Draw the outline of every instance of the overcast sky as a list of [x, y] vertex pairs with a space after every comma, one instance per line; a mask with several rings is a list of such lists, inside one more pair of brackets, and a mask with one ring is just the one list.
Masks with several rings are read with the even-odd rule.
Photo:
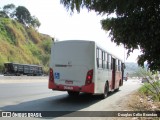
[[[60, 3], [60, 0], [9, 0], [0, 0], [0, 6], [1, 8], [5, 5], [13, 3], [16, 7], [19, 6], [25, 6], [30, 12], [32, 16], [34, 16], [33, 15], [37, 17], [41, 23], [41, 25], [39, 29], [39, 32], [46, 34], [47, 34], [60, 40], [72, 40], [76, 39], [81, 40], [91, 40], [95, 41], [101, 46], [105, 49], [124, 60], [125, 57], [126, 59], [126, 54], [123, 54], [128, 50], [124, 50], [123, 46], [118, 47], [116, 44], [112, 43], [109, 37], [108, 38], [108, 33], [101, 29], [101, 27], [100, 20], [106, 17], [104, 16], [99, 16], [94, 12], [89, 12], [85, 9], [80, 11], [82, 12], [78, 14], [76, 12], [72, 15], [68, 12], [66, 10]], [[140, 54], [138, 50], [137, 50], [133, 52], [135, 53], [131, 53], [131, 55], [127, 60], [125, 59], [126, 62], [136, 62], [136, 57], [137, 59], [138, 54]]]

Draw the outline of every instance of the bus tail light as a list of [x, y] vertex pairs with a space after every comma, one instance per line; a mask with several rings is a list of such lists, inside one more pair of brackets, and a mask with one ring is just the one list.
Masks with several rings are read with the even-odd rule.
[[50, 73], [49, 78], [50, 81], [54, 81], [53, 69], [51, 67], [50, 70], [49, 75]]
[[84, 84], [88, 85], [92, 83], [93, 75], [93, 68], [91, 71], [90, 69], [87, 73], [86, 79], [86, 83]]

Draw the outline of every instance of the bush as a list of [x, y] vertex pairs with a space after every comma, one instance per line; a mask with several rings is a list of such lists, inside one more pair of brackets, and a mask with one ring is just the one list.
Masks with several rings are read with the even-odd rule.
[[139, 92], [149, 96], [152, 96], [153, 100], [157, 100], [160, 101], [160, 82], [159, 77], [155, 77], [159, 75], [155, 74], [151, 74], [151, 72], [150, 71], [146, 72], [146, 71], [142, 73], [146, 73], [142, 75], [146, 76], [144, 77], [148, 79], [148, 83], [144, 83], [144, 84], [139, 90]]

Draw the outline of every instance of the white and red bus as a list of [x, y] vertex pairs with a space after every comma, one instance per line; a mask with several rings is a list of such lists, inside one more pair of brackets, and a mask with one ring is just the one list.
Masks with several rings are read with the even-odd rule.
[[52, 44], [51, 53], [50, 68], [49, 79], [49, 83], [48, 85], [49, 89], [61, 91], [67, 91], [70, 96], [80, 95], [78, 94], [81, 92], [95, 94], [101, 94], [102, 98], [106, 98], [108, 94], [108, 92], [116, 90], [119, 90], [119, 87], [123, 85], [123, 67], [124, 65], [122, 61], [113, 55], [109, 53], [100, 47], [93, 41], [74, 40], [71, 40], [67, 41], [63, 41], [55, 42]]

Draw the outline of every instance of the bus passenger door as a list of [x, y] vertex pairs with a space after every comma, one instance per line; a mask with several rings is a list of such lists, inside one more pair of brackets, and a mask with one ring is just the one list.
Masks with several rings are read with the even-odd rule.
[[112, 58], [112, 89], [116, 88], [115, 87], [115, 82], [116, 70], [116, 62], [115, 58]]

